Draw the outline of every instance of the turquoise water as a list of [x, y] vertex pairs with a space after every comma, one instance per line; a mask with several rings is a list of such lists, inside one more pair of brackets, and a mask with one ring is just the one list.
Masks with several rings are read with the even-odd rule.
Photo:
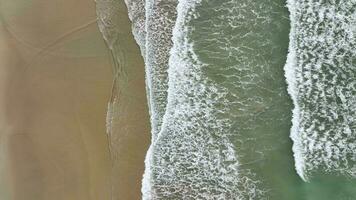
[[283, 0], [252, 1], [248, 0], [211, 0], [131, 1], [127, 2], [133, 25], [133, 30], [146, 62], [146, 80], [150, 106], [153, 140], [146, 159], [146, 169], [143, 182], [143, 199], [213, 199], [332, 200], [356, 199], [355, 181], [356, 141], [355, 135], [356, 91], [355, 42], [356, 28], [355, 1], [329, 1], [291, 0], [287, 2]]

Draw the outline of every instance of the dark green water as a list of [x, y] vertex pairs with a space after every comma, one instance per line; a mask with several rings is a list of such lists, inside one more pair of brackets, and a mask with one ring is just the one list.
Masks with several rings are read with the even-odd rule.
[[252, 176], [261, 181], [259, 189], [267, 191], [264, 196], [268, 199], [274, 199], [278, 200], [291, 199], [300, 200], [305, 194], [302, 181], [295, 172], [294, 161], [292, 153], [292, 143], [289, 137], [290, 132], [292, 103], [287, 91], [283, 68], [286, 62], [290, 24], [288, 18], [289, 14], [284, 1], [278, 0], [268, 1], [204, 1], [196, 10], [198, 16], [192, 23], [194, 27], [191, 37], [197, 54], [202, 62], [208, 64], [203, 70], [207, 77], [211, 80], [225, 88], [229, 91], [228, 102], [229, 110], [228, 117], [233, 123], [230, 132], [241, 165], [240, 170], [249, 172], [245, 176]]

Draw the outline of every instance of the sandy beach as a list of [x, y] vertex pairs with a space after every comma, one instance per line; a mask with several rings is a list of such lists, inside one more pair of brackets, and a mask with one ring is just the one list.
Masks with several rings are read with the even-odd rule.
[[96, 22], [95, 3], [89, 0], [64, 1], [58, 0], [49, 1], [41, 0], [16, 0], [12, 1], [0, 0], [1, 23], [0, 28], [0, 168], [0, 200], [102, 200], [109, 199], [110, 193], [111, 165], [105, 123], [108, 102], [110, 98], [113, 78], [112, 72], [113, 64], [111, 55], [98, 29]]

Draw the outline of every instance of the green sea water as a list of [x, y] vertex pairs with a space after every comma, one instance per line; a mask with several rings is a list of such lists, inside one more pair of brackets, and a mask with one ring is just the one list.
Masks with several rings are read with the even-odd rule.
[[[289, 137], [290, 133], [293, 105], [290, 97], [287, 92], [287, 86], [284, 69], [288, 52], [290, 25], [289, 11], [286, 6], [286, 1], [281, 0], [257, 1], [203, 1], [195, 10], [197, 16], [191, 23], [194, 28], [191, 33], [190, 38], [194, 45], [194, 49], [200, 61], [208, 65], [202, 69], [207, 78], [228, 89], [229, 93], [227, 106], [231, 106], [228, 116], [233, 122], [230, 133], [239, 158], [241, 171], [247, 171], [261, 181], [259, 185], [260, 189], [266, 191], [263, 198], [279, 200], [287, 199], [304, 200], [331, 200], [356, 199], [355, 181], [351, 177], [347, 177], [322, 171], [318, 172], [308, 182], [304, 182], [296, 173], [295, 164], [299, 160], [294, 160], [292, 149], [292, 142]], [[309, 38], [298, 38], [301, 40]]]
[[[352, 176], [336, 173], [326, 167], [314, 168], [309, 166], [321, 166], [332, 162], [338, 155], [331, 157], [331, 161], [327, 160], [329, 152], [337, 153], [338, 141], [330, 140], [321, 145], [320, 153], [313, 151], [313, 144], [320, 142], [304, 132], [308, 132], [303, 126], [295, 128], [296, 121], [300, 119], [314, 120], [303, 114], [308, 112], [305, 108], [297, 113], [296, 107], [301, 102], [309, 102], [307, 108], [320, 107], [317, 101], [312, 105], [314, 97], [303, 93], [306, 89], [298, 89], [299, 85], [305, 86], [304, 81], [309, 81], [304, 76], [295, 83], [293, 77], [300, 78], [299, 67], [304, 71], [311, 65], [317, 65], [312, 58], [304, 59], [311, 50], [300, 44], [316, 44], [315, 49], [321, 49], [325, 46], [315, 37], [309, 38], [308, 29], [325, 30], [329, 29], [323, 22], [323, 9], [344, 9], [343, 16], [351, 15], [351, 23], [353, 14], [341, 5], [342, 1], [322, 1], [290, 0], [288, 9], [286, 0], [249, 1], [221, 0], [178, 0], [177, 17], [172, 35], [173, 46], [169, 53], [168, 73], [153, 73], [151, 78], [157, 82], [168, 80], [167, 98], [150, 98], [157, 105], [166, 105], [159, 130], [155, 130], [154, 141], [147, 156], [143, 199], [252, 199], [291, 200], [337, 200], [356, 199], [355, 181]], [[173, 18], [170, 14], [177, 0], [167, 4], [159, 3], [150, 5], [147, 16], [156, 16], [155, 20], [146, 21], [150, 31], [157, 30], [155, 38], [146, 37], [151, 45], [162, 36], [170, 36], [170, 33], [162, 34], [165, 29], [149, 22], [165, 24]], [[167, 47], [152, 50], [150, 46], [146, 46], [146, 51], [167, 56]], [[347, 149], [347, 156], [354, 156], [352, 149], [354, 142], [345, 136], [351, 150]], [[354, 71], [351, 67], [347, 74], [351, 84], [342, 87], [352, 87]], [[332, 90], [335, 85], [330, 84], [313, 90]], [[153, 72], [155, 66], [151, 63], [146, 70]], [[342, 26], [338, 30], [348, 30], [349, 26]], [[304, 176], [304, 172], [312, 175], [307, 180]], [[315, 132], [321, 136], [330, 132]], [[352, 171], [352, 166], [346, 165], [348, 172]], [[293, 93], [298, 93], [296, 102]], [[290, 138], [292, 125], [293, 139]], [[293, 51], [300, 55], [294, 57]], [[308, 85], [312, 88], [319, 85]], [[352, 6], [352, 2], [344, 5]], [[287, 71], [294, 67], [295, 71]], [[161, 11], [159, 16], [155, 11]], [[333, 21], [328, 21], [333, 27]], [[298, 141], [303, 141], [300, 147]]]
[[193, 22], [192, 40], [197, 54], [202, 62], [210, 64], [203, 70], [207, 77], [218, 84], [228, 89], [229, 93], [228, 105], [231, 106], [228, 116], [233, 123], [230, 132], [230, 138], [234, 143], [241, 167], [240, 171], [247, 171], [259, 181], [258, 189], [266, 191], [262, 198], [280, 200], [284, 199], [299, 200], [304, 196], [303, 182], [295, 172], [292, 150], [292, 143], [289, 137], [293, 104], [288, 94], [283, 68], [286, 61], [290, 26], [288, 10], [285, 6], [285, 1], [276, 0], [268, 1], [204, 1], [195, 11], [200, 14]]

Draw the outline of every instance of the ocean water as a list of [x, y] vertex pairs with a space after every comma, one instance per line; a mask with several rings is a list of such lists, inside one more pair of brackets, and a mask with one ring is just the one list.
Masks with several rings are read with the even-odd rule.
[[176, 18], [176, 9], [178, 1], [176, 0], [146, 0], [146, 52], [145, 59], [147, 83], [150, 92], [149, 97], [151, 112], [152, 130], [153, 142], [161, 128], [163, 116], [164, 115], [167, 103], [168, 81], [168, 62], [171, 48], [173, 44], [172, 39], [172, 33]]
[[355, 65], [356, 1], [327, 0], [269, 0], [263, 1], [235, 0], [126, 0], [134, 35], [145, 62], [147, 98], [150, 111], [152, 141], [146, 157], [142, 186], [142, 198], [146, 200], [157, 199], [201, 199], [312, 200], [337, 200], [356, 199], [355, 164], [356, 159], [355, 122], [356, 69]]
[[168, 73], [170, 50], [173, 45], [172, 39], [173, 28], [177, 15], [176, 9], [178, 1], [176, 0], [147, 0], [145, 8], [146, 14], [146, 21], [145, 25], [146, 29], [146, 54], [144, 55], [145, 59], [146, 79], [147, 87], [148, 101], [150, 109], [151, 123], [152, 130], [151, 131], [151, 144], [146, 157], [145, 164], [145, 171], [142, 186], [142, 192], [144, 195], [143, 199], [150, 199], [152, 187], [151, 188], [152, 172], [152, 150], [157, 138], [157, 136], [161, 129], [164, 115], [166, 111], [168, 87]]
[[[291, 144], [288, 137], [289, 133], [292, 106], [286, 88], [283, 68], [287, 54], [289, 25], [288, 13], [282, 1], [261, 3], [226, 1], [179, 1], [177, 10], [178, 14], [172, 38], [174, 43], [170, 56], [168, 75], [168, 101], [161, 129], [150, 150], [150, 169], [149, 173], [150, 181], [144, 182], [144, 187], [150, 188], [143, 193], [145, 199], [264, 199], [275, 198], [284, 199], [288, 193], [277, 188], [300, 181], [293, 171], [293, 159], [278, 152], [287, 150], [291, 151]], [[274, 177], [276, 171], [281, 178]], [[282, 175], [289, 175], [288, 181]]]
[[356, 45], [356, 1], [324, 1], [314, 2], [289, 0], [288, 5], [290, 10], [293, 27], [291, 37], [290, 58], [285, 70], [291, 70], [287, 81], [292, 82], [290, 92], [294, 99], [296, 106], [295, 112], [294, 129], [292, 137], [295, 142], [294, 150], [296, 157], [296, 164], [298, 172], [303, 179], [309, 179], [315, 172], [322, 171], [326, 173], [335, 173], [352, 177], [356, 177], [356, 137], [355, 133], [356, 121], [356, 71], [355, 66], [356, 53], [355, 49]]
[[294, 143], [293, 147], [296, 169], [302, 179], [309, 182], [305, 187], [310, 193], [310, 199], [356, 199], [355, 181], [356, 171], [356, 117], [356, 50], [356, 1], [333, 0], [329, 1], [308, 1], [288, 0], [291, 22], [290, 43], [288, 59], [285, 69], [290, 94], [293, 99], [295, 107], [293, 111], [293, 126], [291, 132], [291, 137]]

